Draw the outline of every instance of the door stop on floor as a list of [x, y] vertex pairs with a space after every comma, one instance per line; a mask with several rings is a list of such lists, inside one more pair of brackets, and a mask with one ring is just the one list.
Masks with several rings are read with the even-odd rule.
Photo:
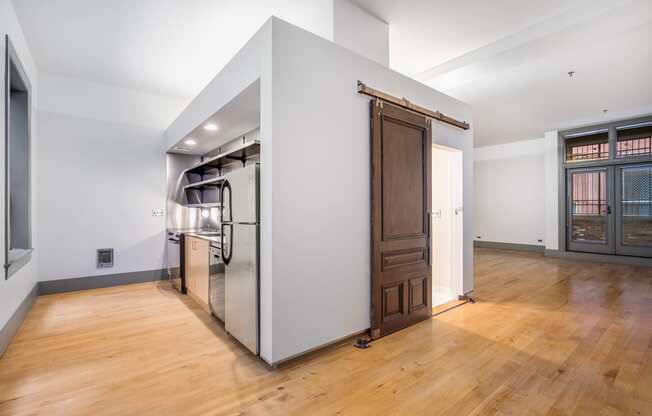
[[354, 345], [354, 346], [359, 349], [366, 349], [370, 347], [371, 346], [370, 344], [371, 340], [360, 338], [359, 337]]

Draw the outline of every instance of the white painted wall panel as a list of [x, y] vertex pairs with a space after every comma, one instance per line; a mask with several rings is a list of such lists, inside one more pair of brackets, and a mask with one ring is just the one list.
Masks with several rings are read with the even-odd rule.
[[[165, 267], [165, 217], [152, 217], [151, 209], [165, 208], [166, 190], [166, 173], [164, 129], [185, 105], [183, 101], [81, 80], [42, 74], [42, 92], [37, 119], [39, 130], [43, 132], [37, 152], [40, 172], [38, 180], [44, 202], [35, 213], [35, 219], [43, 230], [38, 241], [40, 253], [40, 281], [160, 269]], [[97, 248], [115, 248], [114, 268], [96, 269], [96, 252]]]
[[545, 184], [544, 139], [537, 139], [492, 146], [475, 148], [475, 237], [480, 236], [482, 241], [537, 245], [543, 245], [545, 234]]
[[[44, 174], [38, 177], [44, 203], [37, 212], [38, 225], [43, 230], [39, 239], [41, 281], [108, 274], [161, 269], [165, 266], [165, 217], [152, 217], [151, 210], [155, 208], [165, 208], [166, 196], [166, 172], [163, 130], [40, 111], [38, 115], [39, 129], [44, 132], [38, 152], [39, 167]], [[114, 268], [96, 269], [96, 253], [97, 248], [114, 248]]]
[[559, 250], [559, 245], [559, 167], [560, 163], [559, 156], [558, 131], [550, 131], [545, 133], [544, 141], [545, 151], [545, 190], [545, 248], [549, 250]]
[[[468, 106], [343, 48], [276, 19], [273, 28], [273, 113], [272, 203], [273, 287], [273, 360], [278, 361], [369, 327], [370, 283], [370, 157], [369, 98], [356, 94], [356, 80], [362, 80], [376, 88], [461, 119], [472, 121], [472, 113]], [[433, 141], [464, 150], [465, 164], [464, 182], [470, 189], [464, 194], [467, 210], [473, 207], [473, 162], [472, 133], [436, 123], [433, 129]], [[472, 215], [467, 215], [465, 225], [465, 287], [467, 291], [473, 288]], [[271, 174], [269, 164], [265, 174]]]

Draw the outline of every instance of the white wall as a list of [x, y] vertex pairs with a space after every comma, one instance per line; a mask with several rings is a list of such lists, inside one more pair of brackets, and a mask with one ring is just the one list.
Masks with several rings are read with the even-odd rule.
[[[34, 216], [41, 231], [36, 246], [39, 251], [40, 281], [161, 269], [165, 267], [165, 217], [152, 217], [151, 209], [166, 207], [166, 169], [164, 129], [185, 105], [184, 101], [73, 79], [42, 74], [37, 120], [41, 138], [37, 149], [39, 170], [38, 185], [42, 202]], [[96, 248], [115, 248], [114, 268], [96, 269]]]
[[384, 66], [389, 66], [389, 25], [385, 22], [367, 12], [355, 4], [348, 0], [333, 0], [333, 41], [338, 44], [360, 55], [368, 58]]
[[482, 241], [537, 245], [542, 246], [545, 235], [545, 194], [544, 139], [537, 139], [492, 146], [475, 148], [475, 237], [480, 236]]
[[545, 235], [544, 242], [546, 250], [559, 250], [559, 166], [559, 154], [558, 131], [550, 131], [545, 133], [544, 141], [545, 161], [544, 195], [545, 201]]
[[[7, 280], [4, 277], [4, 270], [0, 278], [0, 328], [3, 328], [21, 303], [30, 292], [38, 280], [38, 265], [39, 256], [42, 251], [38, 244], [38, 225], [34, 218], [34, 213], [38, 210], [39, 191], [36, 179], [39, 169], [36, 163], [35, 151], [32, 151], [32, 187], [31, 191], [32, 205], [32, 241], [35, 249], [30, 262]], [[36, 67], [16, 16], [11, 0], [0, 0], [0, 35], [2, 35], [0, 50], [1, 56], [0, 60], [4, 65], [5, 45], [4, 35], [8, 34], [31, 83], [32, 91], [32, 106], [33, 110], [31, 142], [33, 148], [38, 146], [38, 129], [35, 122], [34, 109], [38, 102], [39, 87]], [[0, 74], [2, 80], [0, 87], [0, 132], [4, 136], [5, 126], [5, 101], [4, 66]], [[0, 255], [4, 256], [5, 232], [4, 220], [0, 220]], [[0, 148], [0, 162], [5, 160], [5, 148], [3, 144]], [[5, 183], [4, 169], [0, 169], [0, 185]], [[4, 202], [0, 206], [0, 218], [4, 218]], [[0, 200], [4, 201], [4, 184], [0, 189], [2, 196]]]
[[[273, 303], [272, 360], [277, 361], [368, 328], [370, 324], [370, 231], [369, 98], [356, 94], [356, 80], [361, 80], [376, 88], [472, 123], [472, 112], [468, 106], [358, 55], [279, 20], [273, 20], [273, 156], [265, 167], [265, 174], [272, 175], [271, 189], [263, 184], [263, 194], [271, 192], [273, 209], [271, 237], [274, 254], [272, 258]], [[464, 184], [470, 188], [464, 195], [467, 210], [473, 206], [473, 147], [472, 132], [434, 122], [433, 141], [465, 151]], [[473, 289], [472, 214], [465, 217], [465, 290]]]

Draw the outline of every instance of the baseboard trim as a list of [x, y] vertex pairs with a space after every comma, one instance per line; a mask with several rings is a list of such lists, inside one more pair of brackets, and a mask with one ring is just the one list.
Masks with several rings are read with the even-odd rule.
[[0, 358], [3, 356], [10, 343], [17, 333], [32, 307], [38, 295], [38, 284], [35, 284], [31, 291], [27, 295], [13, 314], [9, 320], [0, 331]]
[[652, 267], [652, 258], [633, 257], [629, 256], [609, 255], [591, 253], [573, 252], [569, 251], [553, 250], [546, 249], [543, 255], [550, 257], [562, 258], [576, 260], [598, 262], [604, 263], [619, 264], [637, 266]]
[[474, 247], [482, 248], [486, 248], [506, 250], [520, 251], [537, 252], [543, 253], [545, 249], [545, 246], [525, 244], [509, 243], [486, 241], [474, 240]]
[[142, 283], [163, 280], [167, 279], [167, 274], [165, 269], [153, 270], [93, 276], [57, 280], [43, 281], [39, 282], [38, 287], [38, 291], [39, 295], [45, 295], [109, 287], [138, 283]]

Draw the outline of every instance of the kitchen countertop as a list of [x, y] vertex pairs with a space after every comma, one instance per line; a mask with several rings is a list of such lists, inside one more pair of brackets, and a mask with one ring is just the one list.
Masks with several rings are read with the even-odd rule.
[[208, 241], [212, 243], [221, 243], [221, 237], [218, 233], [218, 235], [202, 235], [202, 233], [191, 232], [187, 232], [183, 235], [202, 239]]
[[166, 231], [169, 232], [185, 234], [196, 233], [220, 233], [220, 229], [214, 228], [167, 228]]

